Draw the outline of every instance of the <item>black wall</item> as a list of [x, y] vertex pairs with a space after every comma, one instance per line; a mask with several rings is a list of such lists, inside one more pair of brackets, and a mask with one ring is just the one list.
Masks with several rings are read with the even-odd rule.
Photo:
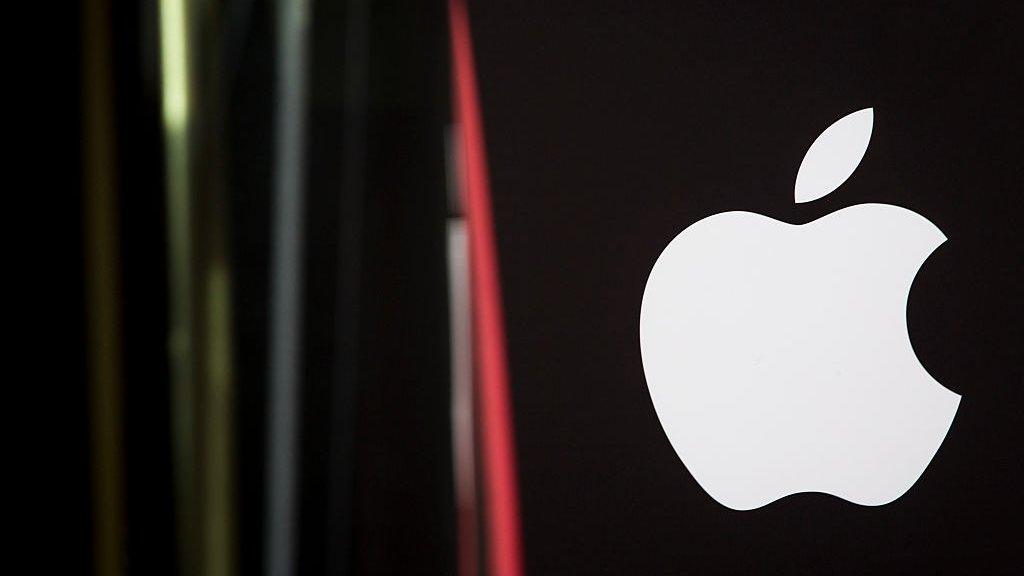
[[[488, 146], [505, 297], [520, 465], [527, 570], [532, 574], [1008, 574], [1020, 569], [1024, 478], [1024, 380], [1021, 369], [1021, 134], [1021, 11], [1012, 3], [884, 3], [603, 2], [577, 3], [477, 1], [470, 5]], [[661, 430], [645, 384], [638, 344], [639, 310], [645, 282], [655, 260], [670, 239], [696, 220], [727, 210], [748, 210], [790, 223], [805, 223], [844, 207], [868, 201], [911, 208], [936, 224], [950, 238], [924, 265], [909, 296], [908, 325], [915, 351], [930, 374], [963, 398], [951, 430], [931, 465], [910, 492], [886, 507], [861, 507], [824, 494], [799, 494], [750, 512], [734, 512], [714, 502], [688, 474]], [[808, 146], [824, 128], [847, 113], [869, 106], [875, 109], [874, 132], [865, 158], [851, 179], [823, 200], [795, 206], [792, 199], [795, 175]]]

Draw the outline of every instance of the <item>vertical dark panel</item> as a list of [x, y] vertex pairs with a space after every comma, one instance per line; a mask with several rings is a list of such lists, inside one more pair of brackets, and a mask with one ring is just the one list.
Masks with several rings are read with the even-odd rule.
[[445, 250], [446, 212], [444, 125], [447, 111], [446, 89], [448, 85], [443, 3], [422, 3], [415, 11], [400, 3], [377, 3], [371, 16], [369, 88], [370, 115], [366, 139], [366, 198], [363, 242], [365, 275], [360, 304], [364, 331], [359, 355], [362, 371], [356, 401], [354, 516], [356, 523], [354, 562], [357, 573], [450, 573], [453, 569], [453, 541]]
[[83, 3], [76, 3], [68, 9], [66, 29], [60, 29], [76, 49], [57, 52], [56, 68], [68, 71], [59, 77], [57, 94], [63, 95], [63, 113], [55, 112], [54, 125], [66, 130], [67, 141], [58, 140], [59, 149], [54, 151], [66, 164], [66, 170], [52, 171], [53, 187], [63, 207], [55, 213], [56, 242], [39, 259], [52, 262], [56, 285], [63, 286], [66, 296], [52, 301], [51, 314], [65, 327], [51, 334], [54, 353], [65, 360], [60, 368], [65, 375], [66, 401], [53, 403], [59, 424], [50, 429], [56, 432], [47, 445], [39, 447], [47, 456], [55, 454], [55, 478], [59, 478], [63, 489], [54, 491], [50, 503], [66, 520], [54, 527], [53, 541], [66, 550], [66, 560], [76, 573], [93, 575], [91, 512], [92, 481], [90, 471], [90, 443], [89, 392], [86, 369], [86, 311], [83, 248], [84, 167], [82, 145], [84, 141], [84, 83], [82, 52], [87, 31], [83, 29]]
[[239, 574], [262, 574], [264, 554], [265, 445], [268, 303], [270, 236], [270, 193], [273, 165], [272, 125], [274, 110], [274, 6], [268, 0], [237, 0], [227, 5], [225, 49], [227, 96], [226, 136], [231, 153], [227, 159], [227, 191], [231, 213], [231, 241], [234, 278], [233, 293], [237, 381], [235, 418], [238, 473], [236, 500], [238, 523]]
[[[344, 471], [350, 470], [351, 460], [331, 438], [332, 428], [347, 429], [351, 419], [331, 409], [336, 381], [335, 370], [337, 364], [350, 365], [348, 355], [342, 360], [336, 341], [336, 324], [341, 316], [339, 309], [339, 238], [351, 231], [340, 218], [342, 200], [354, 197], [344, 186], [345, 174], [346, 110], [352, 105], [346, 100], [345, 77], [351, 66], [345, 47], [348, 38], [350, 2], [319, 2], [313, 1], [310, 55], [311, 63], [308, 90], [309, 103], [306, 225], [307, 229], [303, 369], [301, 411], [301, 456], [298, 481], [299, 499], [299, 535], [297, 564], [299, 573], [324, 574], [327, 569], [328, 555], [349, 545], [348, 535], [339, 532], [329, 533], [330, 526], [348, 526], [350, 517], [345, 508], [351, 492], [330, 482], [333, 463]], [[338, 509], [330, 505], [337, 501], [342, 503]]]
[[449, 573], [454, 569], [446, 291], [445, 240], [446, 199], [444, 134], [448, 105], [443, 3], [351, 3], [314, 3], [310, 126], [305, 387], [302, 471], [302, 513], [299, 561], [301, 573]]
[[163, 162], [163, 153], [160, 118], [159, 67], [156, 2], [116, 2], [112, 12], [114, 32], [115, 96], [117, 123], [117, 153], [118, 159], [124, 346], [124, 453], [125, 463], [126, 549], [129, 574], [174, 574], [176, 569], [170, 429], [169, 388], [167, 357], [167, 294]]

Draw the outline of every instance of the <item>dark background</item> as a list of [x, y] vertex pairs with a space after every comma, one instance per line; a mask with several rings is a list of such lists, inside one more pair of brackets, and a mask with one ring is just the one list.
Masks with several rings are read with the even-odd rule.
[[[531, 574], [1017, 574], [1023, 568], [1024, 460], [1020, 220], [1022, 212], [1021, 11], [1013, 3], [787, 4], [712, 2], [506, 2], [474, 1], [470, 7], [488, 146], [507, 320], [520, 468], [527, 571]], [[908, 207], [935, 223], [949, 238], [925, 263], [912, 288], [907, 317], [913, 345], [927, 371], [964, 399], [944, 444], [915, 487], [891, 505], [864, 508], [824, 494], [799, 494], [750, 512], [735, 512], [714, 502], [687, 473], [660, 428], [643, 377], [638, 340], [639, 305], [650, 267], [669, 240], [696, 220], [727, 210], [749, 210], [791, 223], [805, 223], [841, 208], [869, 201]], [[796, 206], [791, 198], [797, 169], [810, 143], [825, 127], [853, 110], [875, 107], [872, 142], [857, 172], [838, 190], [818, 201]]]

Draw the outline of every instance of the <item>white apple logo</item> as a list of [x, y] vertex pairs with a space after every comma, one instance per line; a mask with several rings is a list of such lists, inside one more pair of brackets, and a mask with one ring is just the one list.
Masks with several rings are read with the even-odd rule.
[[[863, 204], [842, 209], [805, 225], [792, 225], [750, 212], [722, 212], [694, 223], [673, 239], [657, 259], [644, 290], [640, 319], [640, 344], [644, 371], [656, 413], [674, 449], [694, 478], [717, 502], [735, 510], [750, 510], [798, 492], [824, 492], [861, 505], [884, 505], [902, 496], [923, 473], [951, 426], [961, 397], [940, 385], [923, 369], [912, 348], [906, 325], [906, 305], [913, 279], [925, 260], [946, 239], [942, 232], [925, 218], [909, 210], [886, 204]], [[801, 164], [796, 181], [796, 202], [821, 198], [842, 184], [854, 171], [866, 151], [873, 124], [873, 109], [864, 109], [840, 119], [814, 141]]]

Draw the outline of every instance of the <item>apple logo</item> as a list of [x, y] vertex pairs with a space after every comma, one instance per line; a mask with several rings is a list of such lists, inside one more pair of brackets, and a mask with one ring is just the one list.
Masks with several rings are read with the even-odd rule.
[[[871, 203], [846, 207], [807, 224], [793, 225], [750, 212], [731, 211], [704, 218], [679, 233], [657, 258], [646, 285], [640, 311], [640, 346], [644, 372], [656, 413], [673, 448], [700, 486], [718, 503], [736, 510], [752, 510], [797, 492], [823, 492], [860, 505], [883, 505], [900, 497], [918, 480], [947, 434], [961, 397], [942, 386], [923, 369], [913, 350], [906, 325], [906, 305], [913, 280], [924, 262], [946, 237], [926, 218], [898, 206]], [[795, 202], [815, 201], [836, 189], [853, 173], [867, 149], [873, 125], [872, 108], [850, 113], [826, 129], [811, 145], [797, 173]]]

